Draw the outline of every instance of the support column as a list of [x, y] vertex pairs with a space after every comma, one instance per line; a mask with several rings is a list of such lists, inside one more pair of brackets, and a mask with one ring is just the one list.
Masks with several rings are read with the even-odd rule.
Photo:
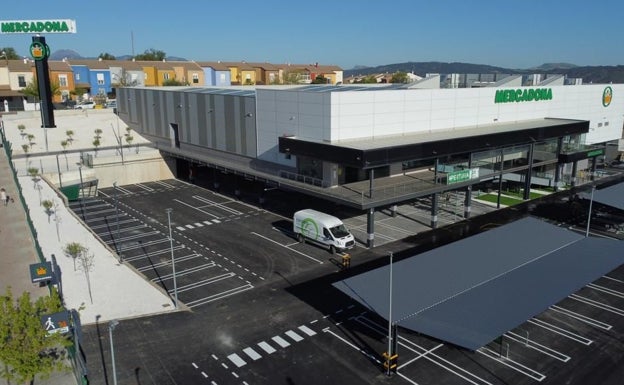
[[367, 230], [368, 236], [367, 243], [367, 247], [370, 248], [374, 247], [374, 213], [375, 209], [370, 207], [367, 213]]
[[498, 188], [497, 205], [497, 209], [500, 209], [500, 204], [502, 189], [502, 184], [503, 178], [502, 180], [503, 175], [504, 161], [504, 153], [502, 149], [501, 148], [500, 155], [500, 160], [499, 179]]
[[528, 168], [526, 172], [525, 177], [524, 190], [523, 199], [526, 200], [530, 199], [530, 192], [532, 172], [533, 163], [534, 147], [534, 142], [529, 145], [528, 155], [527, 153], [528, 159]]
[[390, 209], [391, 211], [391, 215], [392, 217], [396, 217], [397, 215], [397, 205], [392, 205]]
[[574, 161], [572, 166], [571, 183], [571, 187], [575, 187], [576, 185], [576, 177], [577, 173], [578, 163], [577, 161]]
[[563, 138], [559, 137], [557, 142], [557, 146], [556, 153], [555, 155], [558, 161], [556, 165], [555, 171], [554, 184], [553, 188], [556, 193], [558, 191], [558, 187], [561, 177], [561, 170], [563, 166], [559, 162], [559, 155], [560, 155], [563, 144]]
[[433, 229], [437, 228], [438, 216], [438, 211], [439, 193], [435, 193], [431, 195], [431, 220], [430, 227]]
[[374, 169], [370, 169], [369, 172], [369, 198], [373, 199], [373, 195], [374, 177]]
[[590, 180], [593, 181], [595, 180], [595, 177], [597, 165], [597, 157], [593, 157], [592, 159], [591, 172], [590, 176]]
[[470, 218], [471, 210], [471, 196], [472, 186], [467, 186], [465, 193], [464, 210], [464, 218], [466, 219]]
[[56, 127], [55, 125], [52, 100], [52, 96], [50, 81], [50, 76], [48, 62], [50, 51], [44, 36], [32, 36], [32, 43], [30, 48], [31, 54], [35, 60], [36, 77], [37, 79], [39, 95], [41, 103], [41, 108], [42, 128], [52, 128]]

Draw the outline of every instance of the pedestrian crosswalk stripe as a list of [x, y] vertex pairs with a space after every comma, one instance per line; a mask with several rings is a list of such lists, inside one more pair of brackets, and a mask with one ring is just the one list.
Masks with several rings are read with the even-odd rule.
[[191, 225], [190, 224], [186, 225], [187, 228], [191, 229], [195, 228]]
[[302, 337], [295, 332], [291, 330], [288, 331], [284, 333], [291, 338], [296, 342], [303, 340], [303, 337]]
[[276, 351], [272, 346], [267, 343], [263, 341], [257, 344], [257, 345], [270, 355]]
[[177, 227], [176, 227], [179, 231], [183, 231], [187, 229], [183, 228], [185, 227], [179, 226]]
[[215, 223], [222, 223], [217, 219], [216, 219], [211, 220]]
[[243, 359], [242, 359], [235, 353], [228, 355], [228, 359], [234, 363], [237, 367], [241, 367], [247, 364], [246, 363]]
[[309, 336], [313, 336], [316, 335], [316, 332], [304, 325], [298, 327], [299, 329]]
[[253, 361], [260, 359], [261, 357], [256, 351], [249, 347], [246, 348], [242, 351], [249, 356]]
[[272, 337], [273, 342], [274, 341], [283, 348], [290, 346], [290, 343], [283, 339], [283, 338], [279, 336], [276, 336]]
[[208, 225], [212, 225], [212, 222], [208, 221], [203, 221], [204, 224]]
[[193, 224], [197, 227], [203, 227], [203, 224], [198, 222], [197, 222]]

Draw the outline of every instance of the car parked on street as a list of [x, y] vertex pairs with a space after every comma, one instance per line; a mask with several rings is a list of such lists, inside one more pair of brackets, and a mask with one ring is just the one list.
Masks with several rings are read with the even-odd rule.
[[74, 109], [92, 109], [95, 107], [95, 103], [91, 101], [87, 101], [78, 104], [74, 106]]

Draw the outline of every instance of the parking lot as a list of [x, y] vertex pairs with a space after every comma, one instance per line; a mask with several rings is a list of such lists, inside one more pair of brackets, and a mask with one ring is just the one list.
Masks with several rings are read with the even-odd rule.
[[[175, 383], [246, 384], [286, 383], [291, 384], [346, 383], [384, 384], [389, 381], [382, 368], [382, 352], [387, 351], [387, 322], [331, 287], [331, 283], [349, 273], [343, 270], [338, 256], [316, 246], [298, 243], [291, 233], [291, 218], [246, 200], [174, 179], [102, 189], [98, 198], [74, 202], [71, 207], [93, 231], [139, 273], [174, 296], [173, 252], [178, 300], [193, 311], [124, 321], [118, 332], [119, 378], [142, 383], [164, 384]], [[624, 270], [622, 266], [473, 353], [399, 327], [398, 333], [399, 361], [391, 381], [404, 384], [554, 384], [619, 383], [624, 369], [617, 365], [624, 357]], [[360, 242], [350, 253], [355, 262], [354, 271], [370, 269], [397, 241], [411, 234], [411, 244], [424, 243], [429, 217], [426, 202], [415, 201], [399, 207], [397, 217], [383, 211], [376, 213], [376, 248], [370, 251], [361, 245], [367, 226], [363, 214], [341, 217]], [[107, 354], [98, 348], [97, 330], [86, 329], [92, 373], [105, 379]], [[459, 216], [452, 199], [439, 216], [450, 223]]]

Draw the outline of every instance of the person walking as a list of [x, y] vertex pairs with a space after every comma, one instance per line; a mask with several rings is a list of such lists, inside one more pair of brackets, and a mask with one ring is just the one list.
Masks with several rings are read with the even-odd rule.
[[0, 188], [0, 201], [5, 205], [3, 206], [7, 206], [9, 198], [7, 194], [6, 195], [6, 191], [4, 188]]

